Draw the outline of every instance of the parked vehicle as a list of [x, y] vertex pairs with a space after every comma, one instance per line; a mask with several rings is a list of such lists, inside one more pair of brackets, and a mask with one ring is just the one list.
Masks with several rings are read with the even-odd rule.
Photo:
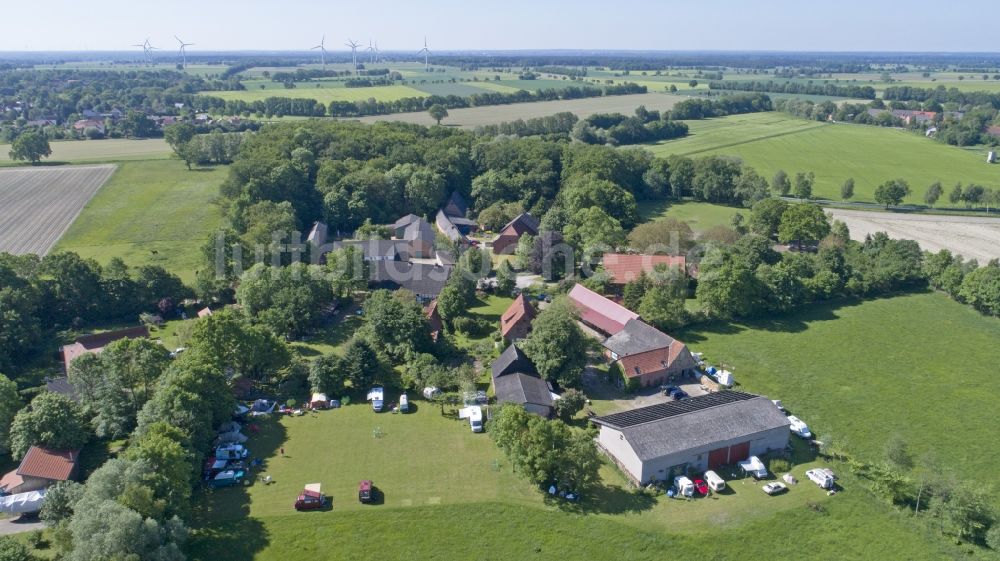
[[772, 482], [766, 484], [762, 486], [764, 492], [769, 495], [774, 495], [782, 493], [787, 491], [787, 487], [784, 483], [778, 482]]
[[663, 395], [671, 396], [671, 398], [676, 391], [681, 391], [679, 387], [671, 385], [665, 386], [660, 386], [663, 391]]
[[694, 488], [697, 493], [702, 496], [707, 496], [709, 493], [709, 487], [704, 480], [700, 479], [694, 479], [693, 482]]
[[408, 397], [405, 393], [400, 396], [399, 406], [399, 410], [404, 413], [409, 411]]
[[424, 399], [431, 400], [442, 394], [442, 391], [436, 387], [432, 386], [423, 388], [422, 394]]
[[738, 464], [741, 469], [746, 473], [756, 479], [762, 479], [768, 477], [769, 473], [764, 463], [756, 456], [752, 456], [747, 460], [743, 461]]
[[382, 412], [384, 405], [384, 389], [380, 386], [375, 386], [367, 393], [367, 398], [371, 403], [372, 407], [375, 412]]
[[359, 484], [359, 489], [358, 493], [359, 501], [364, 504], [369, 504], [373, 502], [374, 498], [374, 487], [371, 480], [362, 480]]
[[725, 489], [726, 485], [725, 480], [715, 472], [710, 470], [705, 472], [704, 477], [709, 487], [713, 491], [718, 492]]
[[477, 406], [470, 407], [471, 411], [469, 417], [470, 427], [472, 432], [476, 433], [483, 432], [482, 409]]
[[674, 487], [676, 488], [678, 495], [689, 497], [693, 496], [695, 492], [694, 485], [690, 479], [684, 476], [678, 476], [674, 478]]
[[320, 483], [306, 484], [302, 492], [297, 498], [294, 504], [295, 510], [315, 510], [320, 509], [326, 506], [328, 499], [322, 492]]
[[812, 434], [807, 425], [800, 419], [793, 415], [789, 415], [787, 419], [791, 422], [790, 431], [800, 437], [806, 439], [812, 439]]
[[227, 470], [220, 472], [210, 479], [208, 483], [211, 488], [219, 488], [233, 486], [241, 484], [245, 476], [245, 472], [241, 470]]
[[249, 453], [248, 449], [240, 444], [228, 444], [218, 447], [216, 450], [215, 456], [218, 461], [240, 460], [248, 457]]
[[824, 489], [832, 489], [834, 486], [834, 477], [824, 469], [811, 469], [806, 472], [807, 477], [821, 488]]

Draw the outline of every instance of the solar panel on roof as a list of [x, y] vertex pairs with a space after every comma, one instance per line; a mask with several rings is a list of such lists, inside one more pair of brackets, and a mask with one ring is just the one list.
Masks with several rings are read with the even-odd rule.
[[729, 390], [695, 397], [679, 401], [675, 401], [653, 405], [632, 410], [594, 418], [591, 420], [617, 428], [624, 428], [693, 412], [721, 405], [752, 399], [760, 396], [742, 392]]

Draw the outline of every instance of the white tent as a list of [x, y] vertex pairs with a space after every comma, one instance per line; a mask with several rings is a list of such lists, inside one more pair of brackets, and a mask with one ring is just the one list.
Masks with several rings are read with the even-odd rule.
[[31, 513], [38, 512], [41, 508], [45, 494], [45, 489], [39, 491], [35, 491], [0, 497], [0, 513], [13, 514]]

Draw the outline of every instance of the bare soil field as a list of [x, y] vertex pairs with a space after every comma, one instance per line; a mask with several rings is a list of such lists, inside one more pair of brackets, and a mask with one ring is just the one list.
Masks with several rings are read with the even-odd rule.
[[866, 235], [881, 231], [896, 239], [912, 239], [918, 242], [922, 249], [933, 252], [947, 249], [968, 259], [977, 259], [981, 265], [994, 258], [1000, 258], [1000, 218], [914, 214], [903, 214], [833, 209], [827, 208], [827, 212], [835, 219], [845, 222], [850, 230], [852, 239], [863, 240]]
[[16, 254], [35, 253], [42, 255], [48, 252], [76, 218], [89, 200], [111, 176], [116, 169], [115, 165], [91, 165], [91, 166], [19, 168], [13, 169], [0, 169], [0, 251]]
[[[521, 119], [539, 118], [562, 112], [571, 112], [582, 118], [597, 113], [612, 112], [632, 114], [638, 106], [643, 105], [650, 110], [667, 110], [687, 97], [656, 93], [645, 94], [621, 95], [582, 99], [521, 103], [505, 105], [474, 107], [449, 110], [449, 116], [443, 120], [442, 125], [467, 128]], [[425, 112], [414, 112], [386, 115], [372, 116], [360, 118], [361, 122], [399, 121], [425, 125], [434, 125], [434, 120]]]

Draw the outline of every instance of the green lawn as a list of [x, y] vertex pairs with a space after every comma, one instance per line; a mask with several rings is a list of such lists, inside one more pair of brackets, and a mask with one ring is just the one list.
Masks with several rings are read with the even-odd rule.
[[930, 451], [961, 478], [974, 478], [997, 472], [993, 458], [979, 452], [976, 444], [1000, 441], [1000, 426], [996, 422], [996, 404], [1000, 394], [1000, 378], [996, 374], [1000, 321], [985, 316], [936, 292], [865, 301], [813, 306], [804, 312], [775, 320], [694, 328], [676, 335], [696, 351], [703, 351], [709, 363], [725, 363], [745, 389], [778, 399], [809, 424], [815, 434], [843, 439], [854, 453], [871, 460], [882, 459], [886, 441], [895, 433], [903, 437], [917, 456]]
[[688, 122], [691, 134], [686, 138], [659, 143], [648, 147], [656, 155], [730, 155], [739, 157], [769, 179], [780, 168], [792, 175], [799, 171], [813, 171], [816, 175], [814, 196], [840, 200], [840, 184], [850, 176], [856, 180], [855, 200], [873, 201], [874, 190], [881, 183], [894, 178], [902, 178], [910, 182], [913, 193], [906, 202], [921, 203], [924, 190], [934, 181], [940, 181], [948, 188], [957, 182], [993, 185], [1000, 183], [1000, 167], [985, 165], [985, 152], [977, 149], [962, 149], [942, 144], [907, 131], [863, 125], [829, 124], [799, 119], [778, 113], [759, 113]]
[[105, 263], [113, 257], [120, 257], [130, 265], [157, 264], [180, 276], [188, 284], [194, 280], [196, 270], [202, 265], [200, 251], [212, 232], [221, 224], [222, 216], [219, 208], [213, 204], [226, 173], [226, 167], [187, 170], [182, 162], [174, 160], [123, 162], [112, 177], [90, 201], [56, 245], [53, 251], [73, 251]]
[[[469, 308], [468, 313], [472, 317], [485, 319], [493, 324], [494, 328], [494, 332], [499, 330], [500, 322], [500, 318], [513, 301], [513, 298], [491, 294], [478, 300], [476, 304]], [[491, 334], [487, 334], [476, 337], [470, 337], [462, 333], [454, 332], [452, 335], [457, 346], [467, 350], [471, 350], [478, 344], [491, 339]]]
[[640, 217], [645, 222], [667, 217], [679, 220], [686, 221], [694, 232], [699, 233], [715, 226], [729, 226], [732, 216], [738, 212], [742, 212], [746, 218], [749, 209], [743, 209], [710, 203], [693, 201], [674, 203], [667, 201], [646, 201], [639, 204]]
[[[103, 140], [59, 141], [51, 142], [52, 155], [43, 162], [48, 163], [56, 162], [79, 163], [116, 162], [134, 160], [167, 159], [171, 154], [171, 149], [163, 139], [144, 139], [140, 140], [126, 139], [105, 139]], [[10, 145], [0, 144], [0, 166], [22, 164], [19, 162], [13, 162], [9, 157]]]

